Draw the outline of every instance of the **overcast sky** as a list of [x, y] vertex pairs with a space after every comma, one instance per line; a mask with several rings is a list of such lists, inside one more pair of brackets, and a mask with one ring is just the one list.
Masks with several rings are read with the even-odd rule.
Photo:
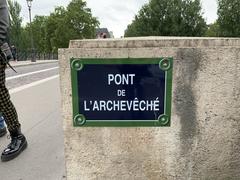
[[[109, 31], [113, 31], [114, 37], [120, 37], [124, 35], [124, 31], [127, 27], [127, 25], [131, 23], [137, 13], [142, 6], [144, 4], [148, 2], [148, 0], [87, 0], [87, 6], [92, 9], [92, 14], [97, 17], [100, 22], [100, 27], [106, 27]], [[32, 7], [32, 12], [33, 16], [37, 14], [38, 15], [48, 15], [53, 11], [56, 6], [62, 6], [66, 7], [71, 0], [33, 0]], [[215, 21], [217, 17], [217, 5], [216, 0], [202, 0], [203, 11], [205, 20], [206, 19], [207, 23], [211, 23]], [[28, 11], [26, 0], [17, 0], [22, 7], [22, 12], [21, 16], [23, 17], [24, 22], [29, 22]]]

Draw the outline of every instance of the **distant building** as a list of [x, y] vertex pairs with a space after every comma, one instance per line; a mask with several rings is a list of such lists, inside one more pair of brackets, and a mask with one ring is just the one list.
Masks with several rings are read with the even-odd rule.
[[96, 30], [96, 38], [98, 39], [113, 38], [113, 33], [108, 31], [108, 29], [106, 28], [99, 28], [97, 29]]

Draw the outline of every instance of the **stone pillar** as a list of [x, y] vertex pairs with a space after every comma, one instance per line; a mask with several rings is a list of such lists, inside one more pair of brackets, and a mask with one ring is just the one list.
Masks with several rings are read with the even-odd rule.
[[[65, 140], [65, 152], [67, 176], [68, 180], [91, 180], [95, 179], [104, 180], [175, 180], [198, 179], [239, 179], [240, 175], [240, 52], [240, 38], [229, 39], [221, 38], [202, 38], [149, 37], [145, 38], [110, 39], [98, 40], [72, 40], [68, 49], [59, 49], [63, 121]], [[173, 57], [174, 64], [173, 69], [172, 114], [171, 127], [142, 127], [120, 128], [86, 127], [82, 128], [73, 127], [70, 67], [70, 61], [71, 57], [80, 58], [126, 58]]]

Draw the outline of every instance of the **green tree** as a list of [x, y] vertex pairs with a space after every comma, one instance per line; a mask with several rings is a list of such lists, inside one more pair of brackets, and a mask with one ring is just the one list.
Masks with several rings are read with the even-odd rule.
[[72, 0], [72, 2], [68, 5], [67, 10], [66, 18], [66, 22], [71, 29], [73, 30], [74, 35], [78, 38], [95, 38], [95, 30], [99, 23], [96, 18], [92, 16], [91, 11], [90, 9], [86, 7], [86, 2], [81, 0]]
[[136, 16], [132, 23], [128, 26], [125, 32], [125, 36], [148, 36], [152, 35], [159, 36], [203, 36], [207, 28], [206, 23], [202, 16], [200, 0], [150, 0], [149, 4], [144, 5]]
[[219, 37], [220, 35], [219, 25], [216, 21], [215, 23], [211, 23], [213, 24], [208, 25], [208, 28], [206, 32], [205, 36], [210, 37]]
[[[35, 16], [33, 21], [31, 25], [33, 36], [34, 48], [37, 49], [38, 52], [46, 52], [47, 48], [46, 47], [46, 40], [45, 31], [46, 23], [48, 18], [45, 16]], [[26, 27], [27, 31], [30, 32], [30, 26], [29, 23]]]
[[28, 27], [30, 26], [25, 26], [27, 27], [21, 27], [21, 34], [19, 35], [19, 39], [20, 43], [19, 41], [19, 46], [17, 47], [19, 51], [26, 51], [30, 49], [31, 49], [31, 43], [30, 43], [31, 41], [29, 33], [30, 32]]
[[21, 25], [22, 23], [22, 19], [20, 15], [21, 9], [21, 8], [20, 4], [16, 1], [8, 0], [9, 7], [10, 19], [10, 28], [9, 30], [10, 44], [14, 44], [16, 47], [21, 48], [21, 39], [22, 29]]
[[217, 21], [219, 25], [220, 33], [221, 36], [230, 37], [240, 37], [240, 1], [238, 0], [218, 0], [218, 19]]
[[152, 24], [150, 10], [149, 5], [144, 5], [140, 10], [138, 15], [135, 16], [135, 18], [132, 23], [128, 25], [127, 30], [125, 32], [125, 36], [128, 37], [133, 36], [131, 37], [140, 36], [145, 36], [154, 35], [154, 24]]
[[31, 48], [30, 33], [32, 28], [32, 30], [35, 50], [39, 52], [57, 52], [58, 48], [64, 48], [68, 47], [69, 41], [73, 39], [95, 38], [95, 30], [99, 23], [97, 19], [91, 15], [91, 10], [86, 6], [86, 2], [82, 0], [72, 0], [66, 8], [62, 7], [56, 7], [54, 11], [48, 16], [34, 16], [31, 26], [28, 22], [24, 27], [21, 26], [22, 18], [20, 17], [21, 7], [17, 2], [12, 0], [8, 0], [11, 17], [10, 31], [11, 43], [16, 45], [19, 50], [30, 50]]
[[68, 47], [69, 43], [69, 39], [70, 40], [74, 39], [95, 38], [95, 30], [96, 28], [99, 24], [98, 20], [94, 17], [92, 16], [91, 11], [90, 9], [86, 7], [86, 2], [85, 2], [81, 0], [72, 0], [66, 9], [63, 7], [57, 7], [54, 12], [55, 13], [51, 13], [51, 14], [47, 20], [46, 25], [46, 41], [49, 47], [47, 48], [52, 51], [56, 52], [58, 48], [64, 48]]
[[[47, 19], [45, 29], [45, 47], [48, 52], [56, 52], [58, 48], [65, 47], [67, 46], [65, 45], [60, 45], [56, 44], [57, 39], [63, 39], [64, 34], [67, 33], [65, 34], [69, 33], [65, 24], [64, 25], [64, 20], [66, 15], [66, 11], [64, 7], [59, 7], [55, 8], [54, 12], [50, 14], [50, 15]], [[64, 29], [65, 31], [62, 35], [62, 36], [57, 35], [57, 31], [59, 31], [59, 29]], [[66, 39], [66, 44], [68, 43]]]

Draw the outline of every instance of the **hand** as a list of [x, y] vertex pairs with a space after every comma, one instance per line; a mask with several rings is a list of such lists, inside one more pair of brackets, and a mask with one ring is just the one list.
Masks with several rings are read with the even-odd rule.
[[13, 59], [12, 53], [10, 48], [8, 44], [9, 43], [4, 43], [0, 48], [5, 57], [7, 61], [11, 61], [9, 60]]

